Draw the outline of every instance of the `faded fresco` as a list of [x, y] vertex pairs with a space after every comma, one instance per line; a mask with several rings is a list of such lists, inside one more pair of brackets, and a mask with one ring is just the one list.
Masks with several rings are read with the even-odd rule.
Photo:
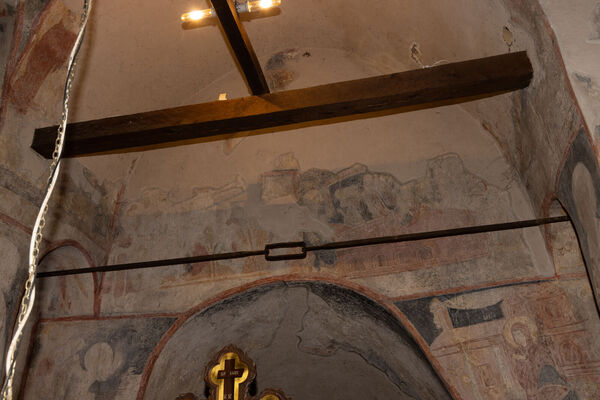
[[600, 250], [597, 245], [600, 241], [600, 169], [596, 161], [593, 148], [585, 132], [581, 130], [575, 140], [566, 159], [559, 181], [559, 198], [572, 217], [574, 226], [578, 234], [582, 255], [586, 262], [586, 265], [599, 308], [600, 300], [598, 296], [600, 292]]
[[90, 321], [42, 323], [39, 328], [38, 338], [32, 351], [33, 361], [28, 371], [27, 389], [24, 399], [40, 399], [40, 392], [48, 399], [131, 399], [139, 384], [139, 380], [148, 357], [164, 333], [175, 320], [171, 318], [149, 318], [141, 319], [97, 320]]
[[[4, 354], [4, 350], [8, 347], [8, 338], [10, 334], [11, 326], [11, 322], [19, 300], [12, 289], [13, 283], [10, 279], [2, 279], [0, 282], [0, 314], [0, 354]], [[5, 276], [13, 276], [17, 275], [16, 267], [20, 261], [19, 253], [17, 247], [10, 241], [3, 237], [0, 237], [0, 254], [2, 254], [2, 260], [0, 263], [2, 270], [11, 272]], [[0, 367], [4, 367], [4, 360], [1, 360]]]
[[[308, 398], [319, 400], [359, 398], [420, 399], [442, 400], [451, 398], [419, 350], [395, 318], [378, 305], [352, 291], [321, 283], [279, 284], [248, 291], [194, 314], [176, 332], [161, 350], [147, 384], [137, 396], [141, 399], [175, 399], [179, 394], [192, 393], [204, 399], [205, 387], [203, 376], [204, 368], [221, 343], [236, 343], [245, 350], [257, 365], [257, 386], [260, 391], [267, 385], [283, 389], [292, 399]], [[165, 376], [178, 376], [179, 380], [165, 380]]]
[[[4, 379], [4, 357], [8, 341], [13, 328], [28, 267], [29, 242], [33, 223], [41, 201], [48, 174], [48, 163], [29, 149], [33, 129], [40, 126], [54, 124], [59, 116], [59, 105], [65, 73], [63, 68], [73, 43], [79, 15], [61, 1], [7, 1], [0, 2], [0, 167], [0, 345], [0, 379]], [[56, 194], [51, 202], [44, 239], [40, 249], [42, 254], [67, 244], [80, 246], [94, 264], [104, 259], [110, 236], [110, 222], [116, 189], [110, 183], [97, 180], [93, 173], [74, 160], [64, 163]], [[49, 299], [53, 311], [46, 315], [80, 314], [94, 301], [94, 289], [82, 297], [91, 296], [91, 303], [81, 302], [82, 298], [73, 295], [78, 289], [65, 287], [63, 299], [71, 304]], [[39, 317], [38, 308], [26, 332], [25, 349], [20, 353], [16, 386], [20, 387], [21, 371], [26, 369], [28, 333]], [[79, 267], [81, 259], [57, 250], [56, 257], [65, 259], [52, 265], [59, 266], [63, 262]], [[38, 293], [56, 293], [39, 287]], [[82, 294], [90, 289], [83, 283]], [[47, 288], [60, 286], [49, 282]], [[93, 313], [93, 307], [89, 307], [89, 313]]]
[[441, 364], [450, 380], [465, 399], [592, 399], [600, 396], [600, 346], [595, 338], [600, 327], [587, 280], [576, 280], [512, 286], [398, 302], [397, 307], [404, 312], [431, 349], [432, 354]]
[[[68, 276], [42, 280], [38, 283], [39, 297], [39, 318], [61, 318], [59, 317], [94, 315], [94, 310], [96, 287], [96, 279], [93, 274]], [[79, 249], [69, 246], [65, 246], [54, 250], [43, 258], [39, 266], [39, 271], [49, 271], [80, 268], [90, 266], [89, 262]]]
[[[542, 230], [507, 232], [360, 249], [340, 250], [313, 255], [307, 260], [268, 264], [261, 258], [186, 265], [154, 270], [110, 273], [104, 275], [98, 299], [104, 315], [138, 309], [145, 313], [168, 312], [175, 316], [186, 307], [185, 290], [203, 291], [193, 297], [195, 304], [222, 289], [276, 274], [302, 274], [363, 284], [370, 278], [380, 278], [369, 289], [385, 295], [409, 321], [441, 368], [444, 378], [465, 399], [535, 399], [542, 395], [558, 399], [593, 398], [600, 384], [596, 379], [599, 357], [592, 337], [600, 328], [594, 313], [592, 296], [574, 232], [567, 222]], [[188, 246], [198, 255], [257, 248], [274, 241], [297, 239], [313, 243], [431, 230], [493, 222], [511, 212], [511, 193], [495, 187], [466, 169], [457, 154], [445, 154], [428, 161], [425, 176], [404, 183], [388, 173], [378, 173], [359, 163], [335, 172], [312, 169], [304, 172], [291, 153], [278, 158], [281, 169], [265, 172], [257, 185], [228, 184], [221, 188], [192, 190], [194, 196], [178, 202], [171, 194], [152, 189], [144, 199], [127, 203], [122, 221], [125, 226], [153, 226], [138, 237], [120, 227], [115, 243], [126, 251], [151, 244], [173, 248]], [[394, 296], [390, 283], [416, 272], [438, 277], [426, 287], [430, 292], [448, 293], [425, 297], [416, 292]], [[66, 313], [65, 304], [83, 301], [94, 286], [91, 277], [84, 292], [81, 280], [70, 292], [60, 291], [62, 298], [50, 297]], [[55, 260], [49, 256], [47, 263], [57, 270], [86, 262], [72, 250]], [[532, 254], [529, 246], [545, 233], [550, 252], [545, 258]], [[163, 216], [153, 211], [158, 201], [173, 202], [173, 212]], [[200, 354], [189, 354], [198, 370], [212, 349], [209, 345]], [[179, 244], [176, 232], [196, 228], [200, 234]], [[169, 344], [187, 349], [189, 345], [181, 332]], [[173, 396], [190, 391], [201, 395], [196, 388], [168, 389]], [[255, 318], [275, 323], [266, 307]], [[140, 382], [140, 374], [123, 373], [122, 379]], [[488, 280], [477, 280], [476, 268], [484, 275], [489, 264]], [[151, 378], [149, 395], [161, 391]], [[48, 325], [63, 323], [49, 313]], [[482, 288], [465, 292], [461, 288], [478, 286]], [[506, 279], [501, 279], [501, 269], [507, 271]], [[557, 203], [552, 212], [563, 212]], [[458, 275], [464, 269], [470, 278]], [[213, 341], [204, 335], [201, 343]], [[187, 385], [196, 381], [190, 374]], [[272, 325], [264, 331], [278, 331]], [[176, 362], [177, 355], [164, 368]], [[57, 279], [54, 285], [65, 285]]]
[[[264, 173], [260, 183], [246, 186], [239, 182], [216, 188], [191, 190], [192, 196], [180, 201], [174, 198], [175, 194], [149, 189], [141, 199], [130, 200], [121, 219], [122, 226], [115, 240], [113, 263], [123, 262], [132, 254], [145, 254], [145, 261], [166, 254], [202, 255], [263, 248], [266, 243], [303, 240], [309, 245], [363, 238], [421, 232], [512, 220], [516, 218], [513, 210], [514, 192], [494, 186], [466, 169], [458, 154], [445, 154], [428, 161], [424, 176], [403, 183], [390, 174], [373, 171], [364, 165], [355, 164], [337, 171], [310, 169], [302, 171], [290, 153], [281, 157], [297, 169], [288, 168]], [[309, 255], [308, 260], [270, 263], [259, 257], [237, 260], [180, 266], [144, 271], [119, 272], [106, 275], [102, 288], [102, 310], [109, 313], [143, 309], [147, 312], [176, 310], [181, 304], [173, 301], [170, 293], [196, 292], [195, 286], [206, 288], [208, 292], [238, 282], [276, 274], [307, 273], [352, 280], [392, 297], [427, 290], [482, 284], [492, 281], [553, 275], [548, 255], [532, 253], [529, 246], [544, 242], [538, 230], [523, 232], [508, 232], [361, 248], [320, 252]], [[156, 205], [170, 203], [169, 212], [159, 214]], [[395, 284], [404, 280], [414, 281], [417, 286], [410, 288]], [[433, 281], [422, 277], [432, 274], [437, 278]], [[151, 292], [154, 300], [149, 302], [146, 294]], [[126, 227], [136, 227], [135, 233]], [[194, 231], [194, 235], [180, 234]]]
[[600, 105], [600, 73], [597, 67], [600, 60], [600, 2], [596, 0], [584, 0], [573, 3], [566, 3], [558, 0], [541, 0], [553, 29], [556, 33], [564, 60], [565, 68], [568, 74], [588, 128], [590, 137], [596, 146], [600, 137], [600, 116], [598, 112]]
[[[233, 340], [259, 360], [259, 379], [292, 391], [292, 398], [319, 398], [295, 394], [317, 381], [320, 395], [333, 399], [336, 386], [348, 397], [373, 398], [363, 376], [389, 398], [422, 398], [560, 400], [600, 398], [600, 324], [593, 296], [598, 294], [600, 178], [596, 148], [600, 137], [598, 56], [600, 4], [595, 0], [578, 2], [501, 0], [422, 1], [416, 6], [385, 0], [366, 8], [356, 2], [289, 2], [270, 28], [266, 17], [246, 24], [256, 46], [270, 89], [279, 91], [418, 68], [526, 49], [535, 69], [534, 80], [526, 90], [460, 105], [385, 117], [294, 129], [277, 134], [233, 137], [220, 141], [136, 153], [95, 156], [65, 162], [42, 244], [42, 271], [263, 248], [268, 243], [299, 240], [314, 244], [540, 217], [568, 212], [574, 222], [550, 227], [309, 254], [306, 260], [268, 263], [262, 257], [143, 270], [49, 279], [39, 283], [39, 301], [19, 364], [20, 398], [81, 399], [174, 399], [186, 392], [203, 399], [201, 373], [209, 355]], [[58, 123], [66, 60], [78, 25], [80, 6], [76, 1], [7, 1], [0, 3], [0, 352], [5, 353], [26, 273], [29, 236], [47, 178], [48, 162], [29, 149], [33, 129]], [[182, 32], [172, 2], [96, 2], [74, 90], [72, 120], [101, 118], [249, 94], [218, 29]], [[280, 367], [282, 362], [300, 366], [289, 373]]]

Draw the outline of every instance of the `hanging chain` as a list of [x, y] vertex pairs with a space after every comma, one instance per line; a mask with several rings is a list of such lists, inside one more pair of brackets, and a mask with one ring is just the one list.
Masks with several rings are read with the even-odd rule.
[[63, 109], [50, 167], [50, 174], [48, 179], [44, 197], [32, 233], [29, 256], [28, 278], [25, 284], [25, 290], [21, 302], [15, 329], [7, 354], [5, 368], [6, 375], [1, 395], [1, 400], [12, 400], [14, 393], [13, 387], [16, 370], [18, 351], [23, 335], [23, 331], [33, 307], [35, 299], [35, 278], [40, 247], [43, 237], [43, 230], [46, 224], [46, 217], [48, 210], [48, 204], [59, 174], [61, 157], [64, 145], [64, 141], [69, 109], [68, 105], [70, 98], [71, 88], [75, 74], [76, 59], [80, 49], [92, 4], [92, 0], [84, 0], [79, 32], [70, 54], [68, 69], [63, 98]]

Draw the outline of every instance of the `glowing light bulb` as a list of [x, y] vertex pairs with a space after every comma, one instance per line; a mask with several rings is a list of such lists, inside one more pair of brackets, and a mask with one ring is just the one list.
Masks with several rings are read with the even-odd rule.
[[[252, 12], [269, 9], [281, 5], [282, 0], [252, 0], [247, 2], [236, 1], [235, 3], [236, 11], [239, 13]], [[199, 10], [195, 10], [181, 15], [181, 21], [184, 23], [196, 22], [208, 18], [217, 16], [214, 10], [215, 9], [211, 8], [209, 9]]]
[[248, 4], [248, 9], [250, 12], [257, 11], [261, 9], [267, 9], [278, 6], [281, 4], [281, 0], [256, 0], [254, 1], [249, 1]]
[[211, 9], [205, 9], [203, 10], [195, 10], [188, 13], [182, 14], [181, 17], [182, 22], [189, 22], [198, 21], [205, 18], [208, 18], [213, 16], [213, 10]]

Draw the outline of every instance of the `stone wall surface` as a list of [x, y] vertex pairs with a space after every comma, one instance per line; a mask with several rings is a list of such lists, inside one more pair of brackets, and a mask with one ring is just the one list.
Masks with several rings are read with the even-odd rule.
[[504, 27], [509, 34], [503, 36], [507, 42], [508, 51], [526, 50], [533, 64], [534, 76], [531, 85], [522, 91], [512, 93], [509, 98], [495, 97], [464, 106], [480, 120], [483, 127], [498, 140], [506, 156], [521, 176], [538, 214], [542, 214], [548, 198], [556, 189], [556, 178], [559, 173], [572, 140], [583, 125], [582, 114], [572, 93], [572, 89], [564, 70], [563, 60], [556, 44], [556, 38], [548, 23], [542, 7], [535, 1], [506, 0], [502, 3], [506, 19]]
[[[49, 163], [29, 149], [34, 128], [58, 122], [65, 76], [65, 64], [76, 33], [80, 10], [59, 1], [36, 1], [18, 2], [6, 1], [0, 3], [0, 75], [3, 80], [0, 105], [0, 252], [1, 287], [0, 330], [1, 375], [4, 380], [4, 357], [13, 328], [28, 267], [29, 241], [33, 224], [43, 197], [49, 171]], [[70, 266], [68, 256], [76, 268], [82, 266], [81, 260], [97, 265], [104, 263], [110, 243], [112, 214], [118, 188], [110, 182], [98, 181], [92, 172], [76, 161], [63, 162], [62, 173], [50, 206], [44, 237], [40, 247], [41, 255], [65, 245], [83, 250], [84, 257], [58, 251], [58, 258], [67, 257], [66, 264]], [[25, 367], [28, 344], [27, 332], [19, 358], [19, 371]], [[40, 314], [35, 311], [29, 329], [33, 327]], [[83, 306], [78, 299], [66, 308]], [[93, 305], [89, 312], [93, 314], [94, 288], [89, 295]], [[57, 299], [51, 299], [49, 304], [56, 304]], [[65, 293], [71, 294], [71, 287]], [[20, 377], [16, 383], [18, 389]]]
[[46, 398], [59, 399], [102, 398], [107, 399], [129, 399], [134, 398], [146, 360], [164, 333], [173, 322], [173, 318], [152, 318], [146, 319], [92, 321], [41, 323], [38, 336], [35, 340], [33, 349], [34, 359], [30, 366], [24, 392], [24, 399], [39, 399], [42, 392]]
[[[268, 386], [284, 388], [286, 393], [293, 398], [329, 399], [338, 397], [352, 399], [376, 397], [404, 399], [444, 399], [450, 397], [424, 357], [393, 316], [364, 298], [335, 286], [305, 283], [269, 286], [245, 293], [197, 313], [184, 323], [170, 339], [159, 354], [144, 393], [144, 399], [174, 398], [181, 393], [190, 392], [203, 395], [202, 373], [207, 360], [220, 349], [222, 343], [236, 343], [244, 348], [257, 364], [257, 380], [260, 390]], [[178, 377], [167, 382], [163, 378], [165, 374]], [[191, 341], [187, 340], [191, 334], [196, 338]]]
[[457, 389], [463, 399], [525, 399], [546, 398], [569, 399], [593, 399], [600, 395], [598, 383], [600, 348], [595, 337], [600, 328], [588, 281], [584, 278], [531, 285], [520, 285], [403, 301], [395, 303], [407, 316], [429, 345], [433, 356], [440, 362], [447, 378]]
[[572, 146], [559, 180], [559, 198], [572, 217], [574, 226], [578, 233], [579, 241], [597, 302], [600, 291], [600, 250], [597, 245], [600, 233], [599, 228], [600, 208], [600, 171], [588, 137], [582, 129]]
[[597, 67], [600, 63], [600, 3], [596, 0], [581, 0], [569, 3], [552, 0], [540, 0], [541, 3], [553, 29], [556, 33], [568, 76], [580, 105], [591, 135], [596, 146], [600, 136], [600, 72]]
[[[309, 245], [406, 233], [412, 233], [513, 220], [532, 213], [524, 203], [519, 208], [520, 193], [509, 186], [500, 188], [468, 171], [459, 154], [444, 154], [428, 161], [423, 176], [404, 182], [387, 173], [372, 171], [365, 165], [355, 164], [334, 171], [311, 168], [307, 170], [287, 169], [267, 171], [262, 176], [260, 183], [247, 185], [231, 183], [219, 188], [191, 188], [188, 195], [179, 200], [175, 191], [149, 189], [138, 199], [131, 199], [125, 204], [110, 261], [116, 263], [160, 259], [164, 253], [176, 257], [261, 249], [268, 243], [303, 240]], [[553, 276], [554, 269], [546, 251], [532, 252], [530, 248], [543, 247], [544, 240], [539, 231], [509, 232], [371, 247], [311, 253], [306, 260], [268, 263], [262, 257], [105, 274], [102, 286], [102, 311], [108, 314], [139, 312], [172, 312], [219, 293], [232, 285], [272, 276], [303, 273], [317, 276], [348, 279], [390, 297], [402, 296], [457, 287], [487, 284], [501, 280], [532, 279]], [[295, 160], [292, 154], [284, 154], [277, 159]], [[168, 211], [157, 211], [156, 205], [165, 203]], [[131, 259], [132, 255], [143, 255], [143, 259]]]
[[600, 129], [600, 94], [599, 90], [600, 74], [598, 67], [600, 60], [598, 29], [600, 10], [600, 2], [591, 0], [583, 0], [568, 4], [561, 2], [545, 0], [540, 2], [548, 16], [549, 22], [556, 34], [559, 47], [563, 56], [565, 70], [585, 120], [585, 126], [579, 129], [565, 158], [557, 189], [561, 201], [573, 219], [582, 248], [583, 254], [594, 290], [596, 301], [600, 310], [600, 263], [598, 243], [598, 227], [600, 216], [598, 210], [600, 171], [598, 167], [598, 144]]

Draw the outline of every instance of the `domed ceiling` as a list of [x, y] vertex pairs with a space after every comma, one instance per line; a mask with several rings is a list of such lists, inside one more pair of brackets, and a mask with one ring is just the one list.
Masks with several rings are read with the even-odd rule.
[[[284, 2], [272, 16], [245, 19], [244, 24], [272, 90], [292, 89], [413, 69], [527, 49], [535, 70], [533, 86], [520, 95], [512, 94], [460, 107], [469, 112], [488, 133], [497, 140], [508, 160], [534, 188], [531, 194], [538, 205], [543, 194], [553, 183], [551, 170], [547, 176], [530, 175], [531, 164], [542, 158], [551, 164], [543, 169], [557, 170], [562, 150], [581, 120], [575, 110], [563, 74], [562, 63], [543, 24], [544, 17], [539, 8], [510, 1], [408, 2], [382, 0], [367, 6], [361, 1], [319, 1]], [[72, 119], [78, 121], [159, 109], [216, 100], [221, 92], [232, 98], [248, 95], [248, 90], [217, 23], [185, 30], [178, 17], [184, 12], [208, 6], [202, 1], [174, 1], [149, 4], [133, 1], [125, 9], [118, 2], [99, 2], [96, 6], [80, 63], [83, 67], [80, 72]], [[152, 163], [167, 169], [172, 157], [185, 159], [188, 154], [198, 155], [202, 145], [151, 154]], [[103, 176], [102, 158], [82, 161]], [[407, 146], [420, 140], [405, 138], [403, 142]], [[72, 0], [73, 9], [78, 9], [79, 3]], [[373, 135], [373, 143], [383, 141]]]
[[[280, 378], [271, 345], [310, 363], [348, 362], [341, 371], [361, 371], [396, 391], [390, 370], [421, 389], [435, 371], [435, 390], [462, 399], [579, 399], [600, 397], [600, 347], [595, 339], [600, 327], [593, 289], [600, 288], [598, 277], [600, 178], [592, 133], [599, 119], [593, 112], [598, 79], [580, 52], [560, 52], [574, 35], [584, 35], [586, 46], [595, 46], [595, 3], [582, 1], [572, 8], [586, 23], [576, 24], [560, 17], [561, 1], [482, 0], [426, 1], [287, 0], [271, 15], [242, 19], [272, 92], [380, 75], [526, 50], [535, 73], [529, 88], [473, 102], [411, 112], [282, 129], [266, 134], [239, 134], [223, 139], [68, 159], [50, 219], [42, 271], [264, 248], [267, 243], [301, 240], [311, 244], [536, 218], [567, 212], [574, 221], [549, 227], [316, 253], [304, 260], [267, 262], [262, 258], [187, 264], [173, 267], [58, 278], [41, 283], [39, 320], [24, 379], [24, 398], [34, 398], [49, 381], [64, 398], [149, 398], [180, 393], [176, 384], [160, 387], [165, 372], [184, 355], [198, 370], [210, 352], [227, 345], [218, 340], [237, 340], [268, 364], [263, 370]], [[96, 1], [81, 56], [72, 105], [72, 122], [215, 101], [224, 93], [229, 100], [250, 94], [217, 23], [184, 30], [179, 15], [208, 5], [204, 0], [128, 1]], [[81, 5], [79, 0], [56, 0], [45, 3], [38, 17], [21, 6], [23, 27], [30, 22], [34, 28], [27, 44], [12, 46], [19, 59], [8, 63], [0, 130], [0, 176], [7, 183], [0, 212], [9, 227], [10, 254], [26, 254], [24, 235], [45, 179], [47, 162], [29, 148], [34, 128], [56, 124], [69, 41], [77, 27]], [[22, 272], [10, 266], [11, 285], [1, 288], [7, 311], [0, 320], [9, 320], [15, 311]], [[180, 374], [181, 389], [202, 398], [200, 373]], [[359, 313], [328, 295], [339, 292], [373, 305]], [[392, 321], [368, 338], [369, 317], [384, 315]], [[420, 368], [415, 372], [395, 363], [407, 347]], [[266, 343], [261, 327], [275, 331], [286, 325], [279, 342]], [[229, 319], [236, 322], [234, 336], [218, 335]], [[373, 342], [391, 349], [372, 352], [358, 345]], [[310, 350], [302, 332], [317, 332]], [[355, 392], [363, 398], [371, 389], [362, 387]], [[303, 386], [282, 378], [292, 388]], [[328, 310], [325, 318], [316, 309]]]

